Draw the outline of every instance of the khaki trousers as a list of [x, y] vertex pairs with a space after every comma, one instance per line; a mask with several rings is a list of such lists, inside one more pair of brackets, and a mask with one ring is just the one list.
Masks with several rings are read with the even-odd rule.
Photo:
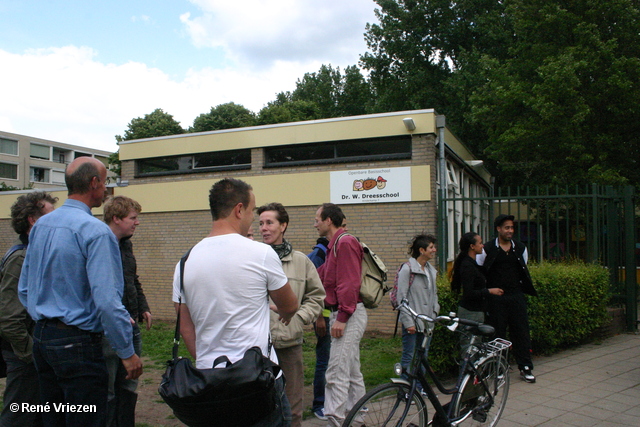
[[[360, 351], [359, 346], [367, 324], [367, 314], [363, 304], [359, 302], [355, 311], [349, 319], [346, 324], [343, 336], [339, 338], [332, 337], [330, 355], [326, 376], [325, 399], [325, 414], [328, 419], [328, 426], [341, 426], [347, 414], [355, 404], [366, 392], [363, 377], [360, 368]], [[337, 312], [333, 312], [330, 318], [331, 326], [336, 319]]]

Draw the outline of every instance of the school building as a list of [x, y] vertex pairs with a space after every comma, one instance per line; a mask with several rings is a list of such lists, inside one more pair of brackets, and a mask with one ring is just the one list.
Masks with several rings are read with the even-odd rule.
[[[225, 177], [239, 178], [253, 185], [257, 206], [271, 202], [280, 202], [286, 207], [291, 220], [286, 235], [296, 251], [310, 252], [318, 237], [313, 225], [316, 210], [323, 202], [332, 202], [341, 206], [347, 217], [349, 232], [357, 236], [377, 253], [389, 268], [389, 283], [393, 283], [396, 269], [408, 258], [408, 243], [415, 234], [425, 232], [437, 235], [437, 190], [442, 187], [449, 195], [488, 195], [490, 191], [490, 176], [486, 169], [446, 127], [443, 118], [433, 110], [427, 109], [242, 128], [120, 142], [121, 179], [112, 192], [133, 198], [142, 205], [141, 223], [132, 239], [138, 264], [138, 272], [155, 318], [173, 319], [175, 315], [171, 298], [174, 267], [182, 254], [210, 232], [211, 218], [208, 206], [208, 192], [214, 182]], [[392, 332], [395, 321], [395, 315], [386, 297], [382, 306], [369, 312], [368, 330]], [[17, 194], [0, 194], [0, 249], [9, 247], [15, 235], [9, 225], [9, 208]], [[489, 222], [485, 215], [476, 215], [464, 227], [477, 230], [487, 229]], [[448, 228], [459, 227], [460, 221], [452, 221], [458, 210], [451, 206]], [[55, 191], [61, 205], [67, 195], [63, 191]], [[253, 223], [256, 240], [260, 240], [257, 221]], [[455, 244], [450, 244], [448, 258], [453, 259]], [[101, 209], [94, 209], [94, 214], [101, 215]]]

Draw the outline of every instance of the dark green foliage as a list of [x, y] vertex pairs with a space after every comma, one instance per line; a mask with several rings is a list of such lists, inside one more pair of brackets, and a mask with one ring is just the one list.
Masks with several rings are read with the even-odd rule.
[[537, 184], [578, 184], [594, 182], [609, 185], [640, 184], [640, 173], [636, 162], [640, 155], [639, 122], [637, 118], [640, 113], [640, 32], [640, 12], [637, 0], [585, 1], [512, 0], [505, 3], [514, 37], [507, 57], [501, 57], [485, 52], [480, 59], [479, 75], [484, 81], [471, 96], [472, 120], [486, 129], [489, 139], [484, 153], [499, 163], [500, 181], [519, 186], [533, 181]]
[[[605, 324], [608, 318], [607, 307], [609, 300], [609, 283], [607, 270], [601, 266], [578, 261], [574, 262], [530, 264], [529, 268], [535, 287], [538, 292], [539, 297], [528, 297], [529, 317], [534, 354], [550, 354], [567, 347], [585, 342], [597, 328]], [[443, 326], [438, 326], [434, 334], [429, 355], [434, 370], [439, 373], [455, 373], [457, 366], [453, 359], [457, 357], [459, 335], [446, 330]], [[441, 308], [440, 314], [446, 314], [450, 311], [456, 312], [458, 298], [452, 294], [448, 279], [441, 276], [438, 280], [438, 295]]]
[[108, 158], [109, 166], [109, 170], [114, 173], [118, 177], [120, 177], [121, 173], [121, 162], [119, 159], [119, 150], [115, 152], [110, 154]]
[[529, 299], [529, 315], [534, 353], [550, 353], [567, 346], [578, 344], [589, 338], [594, 331], [608, 320], [607, 307], [609, 300], [609, 279], [607, 270], [599, 265], [582, 263], [578, 261], [570, 263], [548, 263], [534, 264], [530, 268], [539, 297]]
[[4, 181], [0, 183], [0, 191], [9, 191], [20, 190], [19, 188], [9, 185], [7, 185]]
[[201, 132], [246, 127], [256, 125], [256, 119], [255, 114], [243, 106], [231, 102], [229, 103], [221, 104], [215, 107], [212, 107], [209, 113], [199, 115], [194, 121], [193, 125], [188, 132]]
[[476, 155], [483, 157], [499, 185], [549, 184], [556, 185], [594, 183], [609, 185], [640, 185], [640, 169], [637, 164], [640, 153], [640, 84], [640, 8], [637, 0], [571, 0], [466, 0], [454, 2], [439, 0], [375, 0], [380, 8], [375, 12], [379, 22], [368, 25], [365, 39], [370, 51], [361, 56], [361, 65], [367, 70], [375, 101], [372, 112], [434, 107], [438, 113], [445, 114], [452, 129]]
[[283, 123], [288, 123], [309, 120], [313, 120], [321, 118], [317, 104], [315, 102], [303, 100], [292, 100], [290, 92], [280, 92], [277, 96], [275, 101], [270, 102], [258, 112], [257, 124], [261, 125]]
[[144, 118], [138, 118], [132, 119], [124, 133], [124, 137], [117, 135], [115, 137], [118, 142], [122, 141], [173, 135], [185, 133], [180, 124], [175, 120], [172, 115], [165, 112], [161, 109], [156, 109], [151, 113], [144, 116]]

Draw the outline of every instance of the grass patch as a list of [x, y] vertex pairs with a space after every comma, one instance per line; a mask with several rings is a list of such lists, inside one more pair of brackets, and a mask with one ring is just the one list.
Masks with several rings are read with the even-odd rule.
[[[149, 331], [145, 328], [141, 331], [143, 344], [142, 355], [151, 358], [155, 368], [163, 369], [166, 365], [166, 362], [171, 359], [172, 355], [173, 343], [175, 328], [175, 323], [162, 322], [158, 321], [154, 321], [153, 326]], [[179, 355], [183, 357], [190, 357], [182, 340], [179, 349]]]
[[[400, 360], [402, 349], [401, 337], [393, 338], [387, 335], [366, 332], [360, 346], [361, 358], [361, 368], [367, 389], [387, 381], [393, 376], [393, 365]], [[143, 354], [151, 359], [157, 368], [163, 368], [171, 357], [175, 324], [156, 321], [150, 331], [142, 330]], [[312, 331], [307, 331], [304, 336], [303, 353], [303, 359], [305, 370], [305, 385], [311, 385], [314, 377], [316, 357], [315, 352], [316, 337]], [[183, 342], [181, 342], [179, 354], [184, 357], [189, 357]]]

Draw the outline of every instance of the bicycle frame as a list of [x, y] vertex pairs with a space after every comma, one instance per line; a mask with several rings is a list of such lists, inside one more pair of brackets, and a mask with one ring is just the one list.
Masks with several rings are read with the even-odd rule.
[[[479, 378], [482, 385], [485, 390], [492, 399], [486, 405], [493, 405], [493, 396], [484, 378], [480, 377], [478, 372], [471, 359], [476, 352], [467, 352], [462, 360], [455, 386], [452, 388], [446, 388], [438, 378], [429, 363], [427, 357], [425, 357], [428, 340], [432, 334], [432, 330], [426, 334], [423, 332], [416, 332], [416, 342], [421, 344], [414, 349], [414, 356], [408, 370], [403, 370], [411, 380], [409, 381], [402, 379], [394, 379], [393, 382], [400, 383], [404, 383], [410, 386], [409, 397], [416, 392], [418, 380], [441, 420], [445, 420], [449, 426], [454, 426], [471, 415], [471, 411], [460, 418], [451, 419], [451, 413], [457, 405], [457, 400], [461, 398], [461, 393], [460, 386], [467, 373], [472, 373]], [[448, 395], [453, 395], [450, 401], [443, 406], [439, 401], [437, 396], [433, 388], [428, 382], [423, 372], [423, 368], [441, 393]], [[408, 414], [411, 399], [407, 399], [407, 403], [402, 415], [403, 420]], [[444, 408], [448, 406], [448, 410]]]

